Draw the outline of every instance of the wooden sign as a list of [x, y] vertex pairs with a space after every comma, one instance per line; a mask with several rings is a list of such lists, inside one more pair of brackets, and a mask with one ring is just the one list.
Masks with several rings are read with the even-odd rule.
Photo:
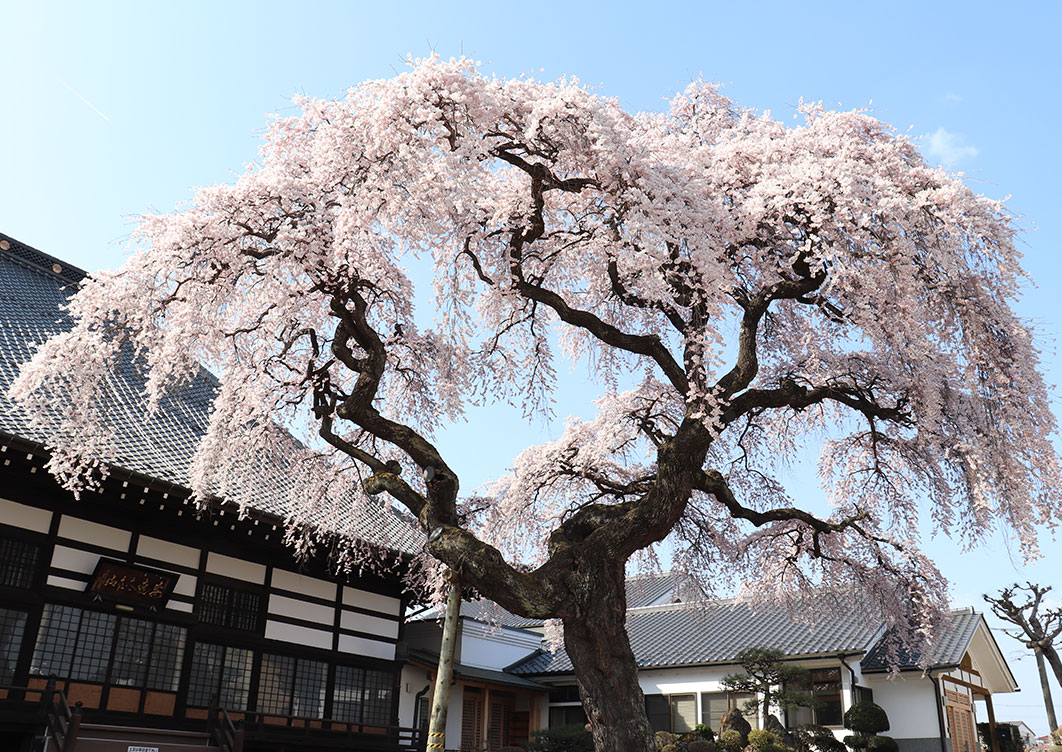
[[100, 558], [86, 591], [102, 598], [130, 604], [160, 607], [164, 605], [175, 587], [178, 576], [172, 573], [135, 566], [121, 562]]

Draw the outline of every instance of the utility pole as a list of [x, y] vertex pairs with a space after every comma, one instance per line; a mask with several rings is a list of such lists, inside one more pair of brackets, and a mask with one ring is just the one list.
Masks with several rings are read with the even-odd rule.
[[457, 626], [461, 600], [461, 588], [456, 576], [451, 572], [449, 577], [450, 581], [450, 591], [447, 599], [440, 650], [440, 655], [433, 696], [430, 718], [427, 748], [428, 752], [442, 752], [445, 748], [445, 731], [447, 716], [449, 693], [452, 678], [457, 635]]

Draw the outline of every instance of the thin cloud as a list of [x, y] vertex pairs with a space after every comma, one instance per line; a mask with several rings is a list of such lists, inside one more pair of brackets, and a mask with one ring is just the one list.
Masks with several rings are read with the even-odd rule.
[[949, 92], [942, 97], [941, 101], [945, 103], [957, 103], [962, 101], [962, 96], [954, 92]]
[[977, 157], [980, 153], [977, 147], [963, 144], [964, 138], [962, 134], [950, 132], [941, 127], [934, 132], [926, 136], [926, 154], [931, 160], [935, 160], [940, 164], [950, 167], [964, 160]]
[[111, 122], [110, 118], [80, 93], [70, 85], [64, 81], [60, 79], [60, 83], [107, 122]]

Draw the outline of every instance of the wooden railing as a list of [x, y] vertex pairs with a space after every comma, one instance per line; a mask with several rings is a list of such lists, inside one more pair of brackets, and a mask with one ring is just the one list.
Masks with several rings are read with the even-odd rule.
[[226, 710], [218, 705], [216, 698], [208, 710], [208, 732], [210, 741], [218, 747], [221, 752], [243, 752], [245, 732], [242, 721], [233, 722]]
[[247, 736], [257, 742], [268, 741], [288, 741], [305, 740], [323, 748], [333, 747], [346, 749], [387, 750], [402, 752], [424, 752], [426, 737], [421, 729], [383, 725], [306, 716], [255, 711], [240, 712], [243, 716], [242, 727]]
[[[39, 716], [46, 721], [49, 736], [55, 740], [57, 752], [74, 752], [82, 717], [82, 703], [78, 702], [71, 707], [64, 692], [57, 689], [56, 677], [49, 677], [44, 687], [33, 687], [17, 685], [0, 685], [0, 690], [5, 692], [5, 701], [17, 702], [19, 700], [37, 705]], [[39, 700], [29, 700], [29, 696], [39, 696]]]

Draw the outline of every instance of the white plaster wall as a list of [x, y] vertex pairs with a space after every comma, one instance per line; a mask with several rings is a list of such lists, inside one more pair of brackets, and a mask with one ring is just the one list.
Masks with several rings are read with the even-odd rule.
[[452, 684], [450, 690], [446, 728], [445, 749], [458, 749], [461, 745], [462, 713], [463, 703], [463, 686], [458, 684]]
[[460, 640], [461, 663], [468, 666], [498, 670], [502, 669], [533, 653], [540, 646], [540, 638], [537, 634], [484, 625], [463, 619]]
[[903, 674], [894, 679], [879, 675], [867, 675], [862, 683], [873, 690], [875, 703], [881, 706], [887, 713], [891, 727], [886, 734], [898, 739], [938, 738], [940, 733], [936, 707], [937, 703], [931, 680], [922, 677], [919, 673]]
[[428, 671], [422, 667], [407, 664], [403, 668], [401, 675], [401, 689], [399, 699], [399, 725], [408, 728], [413, 726], [416, 695], [432, 682], [428, 679]]

